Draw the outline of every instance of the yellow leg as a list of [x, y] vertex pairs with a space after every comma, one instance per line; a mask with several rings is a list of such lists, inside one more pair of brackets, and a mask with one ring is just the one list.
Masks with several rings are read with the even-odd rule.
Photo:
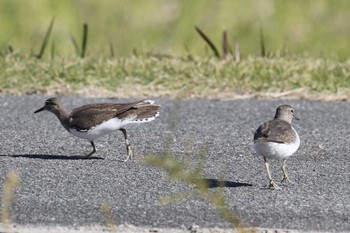
[[272, 189], [281, 189], [273, 180], [270, 173], [269, 168], [269, 163], [265, 157], [264, 156], [264, 161], [268, 176], [269, 180], [269, 188]]
[[282, 182], [290, 182], [290, 181], [286, 172], [286, 160], [284, 159], [282, 163], [282, 168], [281, 166], [283, 174]]

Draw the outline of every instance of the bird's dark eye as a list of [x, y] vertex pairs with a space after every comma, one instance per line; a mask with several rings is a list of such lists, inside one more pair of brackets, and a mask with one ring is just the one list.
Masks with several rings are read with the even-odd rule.
[[294, 113], [294, 111], [295, 110], [291, 109], [291, 112]]

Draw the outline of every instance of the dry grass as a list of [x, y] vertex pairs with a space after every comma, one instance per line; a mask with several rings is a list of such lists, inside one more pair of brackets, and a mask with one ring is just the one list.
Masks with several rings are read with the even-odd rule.
[[102, 212], [104, 217], [105, 217], [107, 225], [108, 232], [114, 233], [112, 232], [117, 232], [117, 226], [114, 222], [112, 216], [110, 206], [108, 203], [109, 202], [104, 201], [101, 205]]
[[307, 57], [277, 57], [269, 58], [253, 57], [237, 62], [229, 57], [224, 62], [214, 58], [155, 56], [148, 55], [132, 56], [124, 58], [89, 57], [85, 59], [75, 58], [58, 58], [46, 60], [41, 60], [31, 57], [24, 57], [17, 54], [8, 54], [0, 58], [0, 93], [7, 94], [26, 94], [37, 93], [50, 95], [63, 94], [70, 94], [103, 97], [145, 97], [150, 96], [175, 98], [180, 89], [186, 88], [192, 92], [187, 98], [211, 98], [230, 99], [260, 97], [265, 98], [304, 98], [330, 100], [350, 100], [350, 61], [340, 61], [336, 59], [318, 59]]
[[10, 221], [10, 207], [12, 203], [13, 199], [13, 193], [14, 189], [19, 185], [20, 179], [16, 172], [11, 172], [7, 175], [3, 188], [3, 195], [1, 205], [2, 206], [1, 213], [1, 220], [4, 228], [4, 232], [11, 232]]
[[[165, 136], [164, 148], [160, 155], [151, 155], [144, 158], [144, 162], [163, 170], [167, 173], [167, 178], [170, 180], [179, 180], [193, 187], [189, 190], [181, 193], [175, 193], [169, 196], [165, 196], [161, 198], [162, 204], [167, 204], [171, 202], [180, 202], [193, 197], [198, 197], [211, 204], [226, 221], [232, 225], [232, 226], [237, 232], [242, 233], [255, 232], [255, 229], [249, 228], [243, 224], [238, 216], [231, 210], [228, 207], [227, 201], [223, 192], [224, 183], [219, 182], [219, 186], [216, 190], [211, 190], [211, 185], [209, 180], [205, 178], [204, 166], [207, 154], [208, 154], [208, 148], [202, 147], [198, 154], [201, 158], [200, 162], [195, 165], [191, 163], [188, 159], [181, 160], [177, 159], [172, 150], [174, 139], [174, 134], [178, 120], [178, 110], [181, 106], [181, 100], [190, 94], [189, 90], [184, 89], [179, 94], [175, 105], [172, 110], [171, 117], [168, 123], [167, 132], [168, 132]], [[184, 158], [190, 158], [193, 153], [193, 149], [189, 144], [186, 148]]]

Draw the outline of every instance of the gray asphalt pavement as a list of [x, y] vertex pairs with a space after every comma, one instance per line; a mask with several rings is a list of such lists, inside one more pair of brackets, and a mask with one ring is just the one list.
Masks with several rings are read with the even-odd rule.
[[[292, 229], [306, 231], [350, 231], [350, 140], [349, 133], [350, 105], [346, 102], [329, 102], [298, 100], [259, 100], [255, 99], [228, 101], [210, 100], [185, 100], [178, 102], [173, 100], [155, 99], [162, 106], [160, 117], [151, 123], [126, 126], [135, 156], [135, 160], [124, 163], [120, 162], [126, 155], [123, 135], [119, 132], [107, 136], [96, 141], [97, 152], [92, 159], [85, 160], [78, 157], [90, 152], [91, 146], [87, 141], [74, 137], [64, 130], [55, 116], [47, 112], [32, 114], [37, 109], [42, 107], [47, 96], [32, 95], [20, 96], [0, 96], [0, 180], [1, 188], [7, 174], [11, 171], [16, 171], [22, 179], [15, 191], [14, 200], [11, 211], [11, 222], [23, 225], [57, 225], [77, 227], [91, 225], [107, 225], [107, 219], [101, 209], [101, 204], [107, 202], [111, 209], [111, 215], [114, 224], [130, 224], [140, 227], [178, 228], [182, 225], [188, 227], [194, 224], [204, 227], [230, 227], [211, 204], [195, 196], [186, 200], [165, 204], [160, 201], [162, 197], [192, 190], [196, 187], [177, 181], [169, 181], [165, 172], [144, 163], [141, 159], [153, 154], [160, 155], [163, 149], [166, 135], [173, 133], [174, 137], [172, 149], [177, 159], [189, 161], [195, 165], [200, 162], [201, 148], [206, 147], [208, 151], [205, 166], [205, 176], [212, 185], [210, 189], [214, 191], [221, 189], [227, 198], [229, 207], [247, 226], [265, 228]], [[301, 137], [301, 146], [294, 156], [287, 161], [287, 171], [293, 183], [281, 185], [282, 190], [272, 191], [266, 188], [268, 184], [267, 177], [262, 158], [255, 156], [251, 147], [253, 133], [260, 124], [272, 118], [276, 107], [281, 104], [291, 104], [295, 109], [295, 114], [302, 120], [292, 122]], [[62, 98], [67, 107], [74, 107], [93, 102], [123, 102], [131, 100], [99, 99], [69, 96]], [[282, 175], [279, 161], [272, 161], [271, 173], [278, 183]], [[172, 130], [168, 125], [176, 119], [176, 129]], [[225, 181], [225, 187], [217, 187], [218, 180]], [[192, 148], [191, 153], [187, 153], [188, 148]], [[2, 188], [0, 196], [4, 196]]]

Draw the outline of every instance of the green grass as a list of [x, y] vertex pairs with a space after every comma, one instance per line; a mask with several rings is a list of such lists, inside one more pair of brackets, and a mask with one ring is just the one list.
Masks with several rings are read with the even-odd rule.
[[[350, 2], [345, 0], [292, 1], [262, 0], [257, 2], [253, 0], [241, 1], [236, 0], [170, 1], [155, 0], [150, 2], [145, 0], [125, 1], [88, 1], [76, 0], [49, 1], [39, 0], [24, 5], [20, 0], [5, 0], [0, 2], [0, 51], [0, 93], [23, 94], [27, 93], [62, 94], [79, 94], [95, 96], [134, 97], [152, 96], [161, 97], [175, 97], [180, 90], [186, 89], [189, 97], [224, 98], [240, 98], [256, 96], [275, 97], [301, 97], [317, 99], [349, 99], [350, 93], [348, 37], [349, 39]], [[226, 53], [235, 54], [234, 59]], [[146, 55], [150, 50], [154, 55]]]
[[144, 0], [125, 1], [72, 0], [49, 1], [43, 0], [29, 1], [24, 4], [22, 0], [1, 0], [0, 5], [0, 48], [10, 44], [15, 49], [27, 54], [32, 51], [36, 54], [40, 51], [41, 43], [48, 29], [49, 24], [54, 16], [55, 21], [48, 44], [49, 48], [53, 43], [57, 52], [64, 56], [74, 54], [76, 49], [70, 38], [76, 38], [80, 48], [82, 26], [85, 22], [89, 27], [88, 53], [94, 54], [101, 52], [108, 53], [110, 44], [114, 46], [116, 56], [127, 56], [134, 50], [164, 52], [179, 55], [183, 55], [188, 49], [191, 54], [198, 56], [208, 55], [205, 49], [206, 45], [196, 32], [194, 26], [198, 26], [210, 37], [215, 44], [219, 44], [223, 30], [227, 30], [229, 43], [232, 48], [234, 40], [239, 42], [243, 56], [259, 53], [260, 45], [260, 28], [263, 27], [266, 46], [266, 52], [286, 49], [296, 54], [308, 53], [315, 57], [323, 54], [327, 56], [336, 55], [343, 59], [349, 58], [350, 54], [348, 46], [350, 27], [350, 1], [346, 0], [333, 1], [329, 0], [298, 0], [292, 1], [270, 0], [223, 0], [219, 1], [211, 0], [190, 1], [186, 0], [171, 1], [157, 0], [148, 1]]
[[148, 96], [161, 97], [175, 97], [180, 90], [186, 89], [189, 97], [222, 98], [230, 98], [260, 96], [271, 97], [295, 97], [345, 99], [350, 98], [350, 61], [339, 61], [339, 59], [283, 56], [268, 57], [266, 58], [251, 56], [237, 63], [231, 57], [224, 61], [213, 58], [194, 57], [190, 56], [182, 57], [142, 55], [132, 55], [121, 58], [109, 58], [105, 56], [90, 56], [84, 59], [76, 57], [68, 58], [39, 59], [12, 53], [0, 57], [0, 93], [16, 94], [39, 93], [52, 95], [56, 93], [77, 94], [96, 96], [132, 97], [144, 97]]

